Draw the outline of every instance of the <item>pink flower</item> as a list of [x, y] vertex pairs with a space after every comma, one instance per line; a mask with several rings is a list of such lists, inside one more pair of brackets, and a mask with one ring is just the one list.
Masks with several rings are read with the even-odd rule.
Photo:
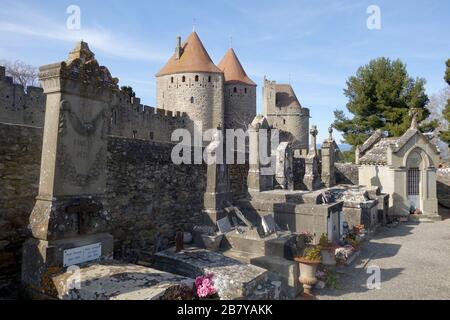
[[201, 298], [206, 298], [208, 295], [208, 289], [206, 287], [202, 286], [198, 287], [197, 291], [197, 295]]
[[204, 278], [201, 276], [197, 277], [195, 280], [195, 284], [196, 288], [197, 288], [202, 285], [203, 281]]

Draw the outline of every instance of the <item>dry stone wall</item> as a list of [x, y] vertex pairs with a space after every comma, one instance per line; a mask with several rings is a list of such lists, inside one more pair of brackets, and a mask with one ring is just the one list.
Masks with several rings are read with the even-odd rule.
[[42, 137], [42, 128], [0, 124], [0, 240], [0, 296], [7, 296], [12, 292], [17, 292], [13, 289], [19, 282], [20, 266], [22, 251], [22, 244], [29, 235], [27, 228], [29, 216], [33, 208], [38, 190]]

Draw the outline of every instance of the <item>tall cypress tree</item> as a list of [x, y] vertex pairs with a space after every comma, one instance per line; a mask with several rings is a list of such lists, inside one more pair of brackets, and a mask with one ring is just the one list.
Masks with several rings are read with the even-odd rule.
[[[398, 60], [392, 60], [382, 57], [371, 61], [358, 69], [356, 75], [349, 78], [344, 93], [349, 100], [346, 106], [349, 112], [353, 114], [353, 118], [347, 118], [342, 110], [335, 111], [335, 118], [334, 127], [342, 132], [346, 143], [355, 146], [362, 144], [375, 130], [380, 129], [388, 132], [389, 136], [400, 136], [409, 128], [411, 121], [409, 113], [411, 108], [419, 109], [418, 118], [419, 122], [427, 118], [430, 114], [426, 107], [429, 100], [424, 88], [425, 80], [421, 78], [413, 79], [408, 75], [405, 64]], [[421, 128], [424, 130], [432, 130], [438, 125], [434, 123], [428, 123]]]

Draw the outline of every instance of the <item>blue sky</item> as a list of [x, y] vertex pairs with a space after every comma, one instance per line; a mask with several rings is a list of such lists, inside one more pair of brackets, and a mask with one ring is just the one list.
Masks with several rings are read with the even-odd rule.
[[[346, 79], [355, 73], [358, 67], [379, 56], [399, 58], [406, 63], [411, 77], [424, 77], [427, 81], [427, 93], [431, 95], [444, 87], [444, 61], [450, 57], [450, 0], [386, 1], [331, 1], [320, 0], [310, 1], [237, 1], [232, 0], [108, 1], [40, 1], [0, 0], [0, 59], [21, 60], [37, 66], [64, 60], [76, 41], [83, 39], [88, 42], [101, 64], [107, 66], [115, 77], [120, 78], [120, 85], [131, 85], [145, 104], [155, 106], [155, 75], [173, 52], [177, 34], [185, 38], [191, 31], [195, 20], [196, 30], [214, 62], [218, 63], [230, 45], [230, 37], [234, 48], [248, 74], [258, 85], [258, 110], [261, 111], [261, 88], [264, 75], [278, 82], [291, 82], [302, 105], [311, 109], [311, 124], [318, 124], [320, 141], [327, 137], [327, 128], [333, 120], [333, 109], [345, 109], [346, 99], [343, 93]], [[69, 5], [78, 5], [81, 10], [81, 30], [68, 30], [65, 23], [69, 15], [66, 11]], [[366, 11], [371, 4], [381, 8], [381, 30], [369, 30], [365, 24], [369, 15]]]

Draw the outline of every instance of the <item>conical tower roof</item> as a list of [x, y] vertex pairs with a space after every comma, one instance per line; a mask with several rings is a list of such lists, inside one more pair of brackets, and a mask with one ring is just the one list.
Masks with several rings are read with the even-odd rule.
[[234, 83], [241, 83], [252, 86], [257, 86], [247, 75], [233, 49], [231, 47], [226, 53], [222, 60], [218, 65], [219, 69], [223, 71], [225, 76], [225, 81], [227, 84]]
[[196, 32], [192, 32], [185, 42], [181, 47], [181, 55], [179, 60], [176, 53], [171, 57], [167, 63], [156, 75], [157, 77], [177, 73], [194, 72], [223, 73], [212, 61]]

